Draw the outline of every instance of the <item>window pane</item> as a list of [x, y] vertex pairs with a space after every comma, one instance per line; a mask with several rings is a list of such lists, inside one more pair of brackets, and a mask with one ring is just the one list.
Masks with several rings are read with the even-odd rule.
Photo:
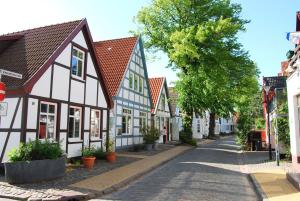
[[80, 78], [82, 75], [82, 61], [80, 60], [78, 60], [78, 72], [77, 73], [79, 74], [77, 74]]
[[68, 134], [69, 138], [73, 138], [74, 136], [73, 137], [74, 129], [74, 117], [69, 117], [69, 133]]
[[78, 57], [81, 59], [83, 59], [83, 53], [79, 51], [78, 52]]
[[137, 90], [138, 88], [138, 76], [134, 75], [134, 90]]
[[79, 137], [80, 129], [80, 119], [76, 118], [75, 121], [75, 137], [78, 138]]
[[74, 57], [72, 57], [72, 65], [71, 63], [72, 69], [71, 70], [73, 75], [77, 75], [77, 63], [78, 59]]
[[133, 75], [134, 74], [130, 73], [129, 78], [129, 88], [133, 89], [131, 88], [133, 88]]
[[139, 78], [139, 92], [141, 92], [142, 94], [143, 90], [143, 79], [141, 78]]
[[74, 108], [69, 108], [69, 113], [70, 115], [74, 115]]
[[47, 113], [47, 112], [48, 108], [47, 110], [48, 106], [49, 105], [41, 103], [41, 112], [43, 113]]
[[77, 56], [77, 52], [79, 52], [77, 50], [73, 48], [72, 54], [73, 56]]
[[122, 116], [122, 133], [126, 133], [126, 116]]
[[55, 113], [55, 105], [49, 105], [49, 113]]
[[127, 128], [128, 134], [131, 134], [131, 116], [128, 116]]

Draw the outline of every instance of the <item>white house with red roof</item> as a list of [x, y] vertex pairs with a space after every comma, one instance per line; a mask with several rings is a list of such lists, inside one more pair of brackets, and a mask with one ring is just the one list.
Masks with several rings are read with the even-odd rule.
[[153, 120], [155, 127], [159, 130], [161, 134], [159, 139], [159, 143], [166, 143], [171, 140], [172, 140], [172, 133], [171, 117], [172, 119], [171, 107], [169, 99], [169, 95], [167, 83], [165, 77], [159, 77], [157, 78], [150, 78], [149, 80], [153, 105], [151, 112], [153, 116]]
[[105, 140], [108, 135], [108, 127], [109, 109], [111, 102], [105, 85], [105, 81], [97, 60], [92, 39], [86, 19], [42, 27], [0, 36], [0, 68], [22, 74], [23, 78], [21, 80], [8, 77], [2, 77], [2, 81], [7, 85], [7, 97], [4, 101], [8, 104], [7, 115], [1, 116], [0, 135], [0, 162], [6, 161], [8, 152], [13, 148], [18, 146], [21, 142], [25, 143], [36, 139], [60, 142], [63, 149], [69, 157], [81, 156], [82, 147], [89, 146], [101, 147], [105, 145]]
[[105, 78], [108, 84], [108, 92], [113, 101], [113, 107], [110, 111], [110, 135], [115, 137], [115, 145], [117, 149], [126, 148], [134, 145], [143, 143], [143, 139], [141, 133], [141, 128], [146, 125], [150, 126], [151, 120], [151, 110], [152, 102], [150, 94], [146, 63], [145, 58], [142, 41], [140, 37], [130, 37], [97, 42], [94, 43], [100, 63], [101, 67], [103, 70]]

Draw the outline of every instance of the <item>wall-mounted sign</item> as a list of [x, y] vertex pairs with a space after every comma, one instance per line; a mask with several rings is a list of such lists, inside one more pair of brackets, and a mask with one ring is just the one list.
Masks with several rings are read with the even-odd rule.
[[6, 102], [1, 102], [0, 105], [0, 116], [7, 116], [8, 103]]

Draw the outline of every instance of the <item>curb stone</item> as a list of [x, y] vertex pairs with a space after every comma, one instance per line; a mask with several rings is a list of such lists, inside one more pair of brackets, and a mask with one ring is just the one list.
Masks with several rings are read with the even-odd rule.
[[268, 197], [267, 196], [263, 190], [262, 189], [255, 177], [255, 176], [251, 174], [247, 174], [247, 177], [250, 182], [254, 188], [253, 188], [258, 197], [258, 200], [261, 201], [269, 201]]
[[177, 155], [170, 158], [140, 173], [132, 176], [133, 177], [128, 178], [121, 182], [105, 189], [101, 191], [98, 191], [93, 194], [93, 196], [88, 196], [88, 199], [92, 199], [98, 197], [109, 194], [118, 190], [123, 187], [124, 187], [132, 182], [145, 175], [149, 173], [159, 167], [176, 158], [185, 153], [194, 149], [195, 148], [191, 146], [190, 149], [185, 150]]

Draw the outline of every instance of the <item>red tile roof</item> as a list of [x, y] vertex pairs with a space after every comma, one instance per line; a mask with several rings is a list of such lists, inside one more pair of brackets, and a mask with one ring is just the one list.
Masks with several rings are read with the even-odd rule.
[[27, 81], [33, 77], [33, 76], [50, 57], [71, 33], [83, 20], [69, 22], [32, 29], [1, 35], [0, 46], [2, 46], [2, 50], [0, 53], [0, 68], [12, 71], [23, 75], [23, 79], [14, 79], [7, 77], [3, 77], [2, 79], [6, 84], [8, 88], [12, 89], [16, 89], [22, 87]]
[[110, 96], [116, 96], [121, 82], [131, 57], [133, 51], [136, 44], [138, 40], [138, 37], [130, 37], [126, 38], [116, 39], [111, 40], [95, 42], [94, 44], [97, 52], [98, 59], [103, 70], [105, 79], [106, 79]]
[[160, 77], [156, 78], [149, 78], [149, 82], [151, 95], [153, 103], [153, 108], [151, 110], [152, 113], [156, 112], [155, 111], [156, 105], [157, 107], [159, 97], [161, 90], [162, 87], [164, 83], [165, 78], [163, 77]]

